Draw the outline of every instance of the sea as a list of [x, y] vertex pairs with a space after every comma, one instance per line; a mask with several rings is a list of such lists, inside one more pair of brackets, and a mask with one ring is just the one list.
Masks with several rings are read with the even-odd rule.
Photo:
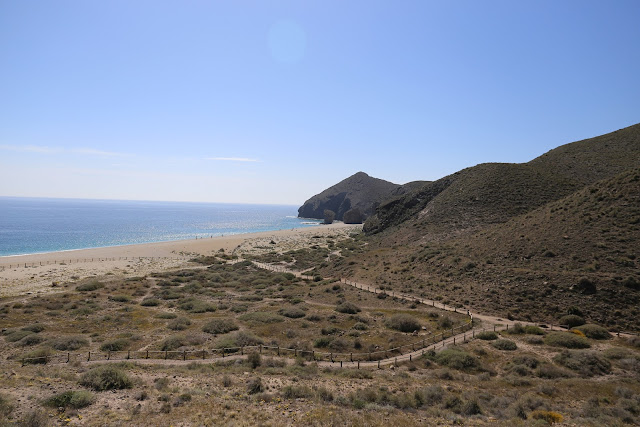
[[297, 218], [297, 207], [290, 205], [276, 205], [135, 201], [37, 198], [0, 197], [0, 256], [6, 256], [124, 245], [199, 238], [317, 226], [321, 221]]

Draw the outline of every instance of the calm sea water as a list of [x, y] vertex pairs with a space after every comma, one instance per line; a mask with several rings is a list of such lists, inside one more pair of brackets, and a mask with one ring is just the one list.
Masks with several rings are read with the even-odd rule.
[[297, 206], [200, 203], [56, 199], [0, 197], [0, 256], [144, 243], [276, 230], [317, 225], [313, 220], [304, 220], [297, 218]]

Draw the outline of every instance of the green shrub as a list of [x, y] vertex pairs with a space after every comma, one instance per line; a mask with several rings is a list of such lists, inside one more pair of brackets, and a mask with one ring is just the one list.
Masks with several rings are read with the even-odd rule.
[[276, 313], [270, 312], [254, 312], [250, 313], [247, 313], [240, 316], [239, 317], [240, 320], [244, 321], [268, 324], [282, 322], [286, 319], [284, 317]]
[[536, 371], [536, 375], [541, 378], [550, 379], [565, 378], [573, 376], [571, 373], [552, 364], [548, 363], [544, 363], [539, 366]]
[[510, 340], [504, 339], [500, 339], [491, 343], [492, 346], [497, 349], [502, 350], [509, 351], [513, 351], [517, 349], [517, 346], [515, 342]]
[[368, 325], [362, 322], [357, 322], [359, 323], [354, 324], [352, 328], [359, 331], [364, 331], [369, 329]]
[[160, 300], [156, 298], [144, 298], [140, 303], [141, 306], [157, 306], [161, 304], [161, 300]]
[[447, 349], [435, 354], [432, 358], [440, 365], [450, 367], [450, 368], [460, 370], [466, 370], [475, 369], [479, 367], [477, 359], [471, 355], [461, 350], [453, 348], [455, 349]]
[[438, 327], [442, 329], [449, 329], [453, 327], [453, 321], [447, 316], [442, 316], [438, 321]]
[[191, 324], [191, 320], [185, 317], [177, 317], [167, 323], [167, 328], [171, 330], [179, 331], [187, 329]]
[[345, 301], [337, 305], [335, 310], [341, 313], [351, 314], [355, 314], [361, 311], [359, 307], [352, 303], [347, 301]]
[[540, 335], [544, 335], [544, 331], [540, 327], [532, 325], [523, 325], [520, 323], [515, 323], [512, 328], [508, 329], [508, 333], [512, 334], [516, 334], [520, 335], [521, 334]]
[[263, 341], [254, 335], [248, 332], [243, 331], [239, 331], [221, 336], [216, 343], [216, 348], [225, 348], [229, 349], [242, 347], [249, 346], [254, 346], [263, 344]]
[[476, 333], [476, 337], [482, 340], [497, 340], [498, 336], [496, 332], [490, 331], [483, 331], [477, 334]]
[[605, 328], [595, 324], [587, 324], [574, 328], [574, 329], [578, 330], [584, 334], [588, 338], [599, 340], [605, 340], [611, 338], [611, 334]]
[[214, 312], [217, 308], [213, 305], [205, 301], [197, 299], [190, 298], [180, 304], [179, 307], [181, 309], [193, 313], [197, 313]]
[[35, 324], [29, 325], [22, 328], [21, 329], [21, 330], [26, 331], [30, 331], [36, 333], [42, 332], [45, 328], [44, 325], [37, 323]]
[[127, 389], [132, 387], [133, 383], [124, 371], [114, 366], [108, 365], [102, 365], [92, 369], [83, 374], [80, 380], [80, 384], [98, 391], [121, 389]]
[[155, 317], [161, 319], [174, 319], [178, 317], [175, 313], [164, 312], [156, 315]]
[[177, 349], [183, 346], [187, 345], [187, 339], [183, 336], [176, 335], [169, 337], [164, 340], [161, 345], [161, 351], [172, 351]]
[[27, 336], [30, 335], [34, 334], [33, 332], [24, 330], [18, 330], [10, 333], [5, 336], [5, 340], [8, 342], [16, 342], [21, 340]]
[[115, 302], [127, 303], [131, 301], [131, 296], [127, 295], [111, 295], [113, 296], [109, 296], [108, 299]]
[[260, 353], [256, 352], [252, 352], [254, 353], [249, 354], [247, 358], [247, 361], [249, 365], [250, 365], [252, 369], [255, 369], [260, 366], [262, 361]]
[[79, 391], [68, 391], [52, 396], [44, 401], [44, 405], [57, 408], [62, 407], [68, 407], [78, 409], [86, 407], [92, 404], [96, 400], [93, 394], [84, 390]]
[[590, 345], [587, 339], [574, 334], [569, 332], [550, 332], [544, 339], [544, 343], [551, 346], [568, 348], [572, 349], [589, 348]]
[[24, 347], [27, 346], [31, 346], [39, 344], [46, 340], [45, 339], [45, 338], [37, 334], [29, 334], [17, 343], [19, 345]]
[[583, 317], [576, 315], [569, 314], [560, 318], [559, 321], [560, 325], [568, 327], [569, 329], [578, 326], [584, 325], [585, 321]]
[[77, 291], [84, 292], [93, 291], [104, 287], [104, 284], [101, 283], [97, 281], [94, 280], [78, 286], [76, 288]]
[[121, 339], [117, 339], [105, 342], [100, 346], [100, 351], [120, 351], [124, 350], [129, 347], [130, 343], [129, 339], [123, 338], [119, 338]]
[[421, 329], [421, 325], [419, 321], [414, 317], [408, 314], [401, 313], [399, 314], [395, 314], [385, 321], [386, 326], [392, 329], [407, 333], [416, 331]]
[[50, 346], [57, 350], [64, 351], [73, 351], [85, 346], [89, 343], [87, 339], [81, 336], [71, 336], [67, 337], [63, 337], [55, 339], [49, 341]]
[[219, 319], [213, 319], [204, 325], [202, 329], [205, 332], [212, 334], [223, 334], [240, 329], [231, 319], [221, 318]]
[[334, 339], [333, 337], [325, 336], [326, 337], [321, 337], [315, 340], [314, 343], [314, 347], [319, 348], [325, 348], [329, 346], [333, 340]]
[[300, 318], [304, 317], [306, 313], [302, 309], [295, 307], [290, 307], [288, 308], [284, 308], [279, 310], [279, 314], [280, 314], [286, 317], [293, 318]]
[[611, 363], [607, 360], [603, 358], [591, 351], [568, 351], [566, 350], [555, 356], [553, 360], [557, 363], [581, 374], [582, 376], [589, 377], [597, 375], [603, 375], [609, 373], [611, 369]]

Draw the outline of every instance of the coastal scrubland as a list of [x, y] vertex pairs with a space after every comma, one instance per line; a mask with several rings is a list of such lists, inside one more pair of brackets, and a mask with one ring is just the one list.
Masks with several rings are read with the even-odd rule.
[[[573, 313], [574, 330], [561, 332], [525, 323], [495, 332], [485, 323], [487, 331], [456, 345], [427, 351], [410, 361], [356, 369], [312, 357], [309, 352], [360, 354], [405, 344], [466, 322], [467, 316], [392, 297], [391, 291], [377, 294], [354, 288], [318, 272], [332, 263], [345, 261], [364, 252], [367, 246], [356, 233], [350, 236], [310, 235], [305, 246], [294, 249], [277, 241], [251, 245], [241, 260], [225, 250], [194, 258], [182, 267], [137, 277], [107, 276], [80, 279], [60, 285], [57, 293], [4, 298], [0, 310], [3, 373], [0, 405], [6, 425], [209, 425], [228, 424], [251, 425], [413, 425], [417, 423], [479, 425], [546, 425], [563, 422], [591, 425], [637, 423], [640, 406], [640, 342], [637, 338], [615, 335]], [[304, 277], [285, 271], [268, 271], [257, 267], [252, 261], [268, 262], [282, 270], [308, 270]], [[278, 354], [270, 346], [296, 349], [296, 354]], [[224, 358], [212, 353], [212, 349], [228, 348]], [[201, 360], [199, 351], [206, 351], [207, 360]], [[265, 345], [262, 354], [252, 346]]]

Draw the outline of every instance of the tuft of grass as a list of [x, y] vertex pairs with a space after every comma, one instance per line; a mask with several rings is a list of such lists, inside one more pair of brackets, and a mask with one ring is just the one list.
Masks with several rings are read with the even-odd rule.
[[590, 344], [586, 338], [578, 336], [569, 332], [550, 332], [544, 339], [544, 344], [556, 347], [561, 347], [573, 349], [589, 348]]
[[98, 391], [124, 389], [132, 388], [133, 382], [124, 371], [114, 366], [107, 365], [103, 365], [94, 368], [86, 372], [80, 379], [80, 384]]
[[92, 404], [95, 400], [95, 396], [90, 392], [83, 390], [78, 391], [68, 391], [52, 396], [45, 400], [44, 405], [52, 407], [68, 407], [78, 409], [86, 407]]
[[212, 334], [223, 334], [240, 329], [231, 319], [214, 319], [205, 324], [202, 329], [205, 332]]

